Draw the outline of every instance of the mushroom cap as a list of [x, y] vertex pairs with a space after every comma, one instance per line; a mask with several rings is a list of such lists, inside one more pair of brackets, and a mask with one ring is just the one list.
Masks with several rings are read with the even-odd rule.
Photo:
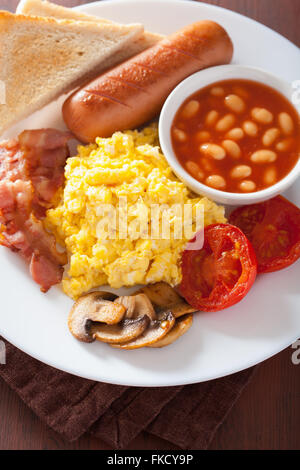
[[175, 319], [171, 312], [164, 312], [157, 320], [151, 321], [149, 326], [142, 335], [131, 341], [123, 344], [120, 343], [111, 345], [112, 347], [122, 349], [129, 350], [141, 348], [152, 344], [162, 339], [173, 327], [175, 323]]
[[94, 324], [91, 329], [91, 331], [93, 338], [99, 341], [112, 344], [115, 343], [121, 344], [126, 342], [135, 340], [135, 338], [141, 336], [148, 326], [150, 322], [149, 317], [145, 315], [136, 319], [126, 319], [122, 321], [117, 325], [98, 324]]
[[125, 315], [126, 309], [123, 305], [112, 302], [116, 297], [115, 295], [108, 292], [100, 292], [92, 292], [81, 297], [76, 301], [71, 310], [69, 315], [68, 324], [70, 330], [74, 337], [83, 342], [93, 342], [94, 339], [90, 332], [92, 322], [103, 322], [111, 325], [119, 323]]
[[194, 315], [191, 314], [184, 316], [176, 320], [175, 324], [171, 331], [160, 340], [151, 345], [148, 346], [151, 348], [161, 348], [169, 345], [176, 341], [180, 337], [187, 332], [192, 325], [193, 320], [193, 316]]

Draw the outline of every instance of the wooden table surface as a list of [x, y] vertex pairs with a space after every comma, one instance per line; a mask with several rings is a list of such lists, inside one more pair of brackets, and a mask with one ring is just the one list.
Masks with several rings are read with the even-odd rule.
[[[253, 379], [217, 433], [210, 447], [212, 449], [300, 449], [300, 365], [293, 365], [291, 358], [294, 349], [289, 348], [261, 365]], [[100, 441], [89, 436], [84, 436], [76, 442], [71, 444], [65, 441], [41, 422], [23, 403], [17, 395], [9, 389], [4, 382], [0, 379], [0, 450], [9, 449], [47, 449], [51, 450], [62, 449], [109, 449], [106, 445]], [[236, 11], [263, 23], [282, 34], [295, 43], [300, 47], [300, 31], [299, 27], [300, 9], [300, 0], [211, 0], [206, 2], [224, 7]], [[142, 433], [127, 449], [175, 449], [175, 447], [160, 439], [150, 436], [146, 433]], [[19, 0], [0, 0], [0, 9], [14, 10]], [[89, 2], [87, 0], [54, 0], [58, 3], [67, 6], [74, 6]]]

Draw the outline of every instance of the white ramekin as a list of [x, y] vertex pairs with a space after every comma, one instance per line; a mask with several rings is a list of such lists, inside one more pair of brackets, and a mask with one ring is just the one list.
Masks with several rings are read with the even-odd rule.
[[218, 81], [230, 79], [247, 79], [263, 83], [275, 89], [280, 92], [291, 102], [293, 91], [292, 85], [277, 77], [260, 69], [250, 67], [235, 65], [226, 65], [206, 69], [196, 73], [183, 81], [174, 89], [167, 99], [164, 105], [160, 116], [159, 125], [159, 137], [162, 150], [168, 162], [177, 176], [191, 189], [198, 194], [204, 195], [217, 202], [230, 205], [240, 205], [258, 203], [276, 196], [284, 191], [293, 184], [300, 174], [300, 158], [296, 165], [289, 173], [289, 174], [277, 183], [266, 189], [251, 193], [233, 193], [217, 190], [209, 187], [201, 183], [191, 176], [183, 167], [178, 160], [173, 149], [171, 139], [171, 126], [176, 113], [183, 102], [191, 95], [201, 89]]

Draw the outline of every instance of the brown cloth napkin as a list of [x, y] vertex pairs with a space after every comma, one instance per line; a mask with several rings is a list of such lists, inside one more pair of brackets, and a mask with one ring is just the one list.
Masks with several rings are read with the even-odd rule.
[[85, 433], [90, 432], [115, 449], [123, 449], [142, 431], [147, 431], [166, 440], [186, 450], [207, 449], [215, 433], [238, 398], [253, 374], [254, 368], [217, 380], [187, 386], [147, 388], [120, 386], [86, 380], [52, 368], [30, 357], [6, 342], [6, 365], [0, 365], [0, 375], [22, 399], [43, 421], [69, 441], [75, 440]]

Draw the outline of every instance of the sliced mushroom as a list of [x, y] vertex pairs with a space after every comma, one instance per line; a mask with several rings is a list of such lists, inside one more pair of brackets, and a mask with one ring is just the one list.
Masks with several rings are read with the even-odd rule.
[[112, 302], [117, 296], [108, 292], [93, 292], [79, 298], [72, 308], [70, 314], [69, 313], [68, 325], [71, 332], [78, 340], [85, 342], [92, 342], [95, 340], [90, 331], [92, 322], [103, 322], [111, 325], [119, 323], [125, 315], [126, 309], [123, 305]]
[[96, 339], [103, 342], [109, 343], [114, 347], [122, 349], [135, 349], [147, 346], [160, 347], [170, 344], [185, 332], [191, 325], [191, 315], [175, 323], [175, 319], [195, 311], [195, 309], [186, 303], [182, 297], [170, 286], [163, 281], [143, 288], [131, 296], [123, 296], [119, 297], [109, 292], [93, 292], [83, 296], [74, 304], [69, 316], [69, 329], [74, 336], [81, 341], [92, 342]]
[[172, 311], [173, 315], [177, 318], [189, 313], [193, 313], [197, 310], [191, 306], [169, 285], [163, 282], [159, 282], [142, 288], [139, 292], [143, 292], [151, 301], [158, 311], [162, 309], [166, 309]]
[[137, 338], [142, 335], [147, 328], [150, 322], [149, 316], [145, 315], [136, 319], [126, 319], [122, 321], [117, 325], [95, 324], [94, 323], [91, 329], [91, 333], [96, 340], [111, 344], [116, 343], [121, 344], [129, 341], [133, 341]]
[[91, 296], [93, 295], [96, 300], [102, 300], [100, 299], [111, 301], [115, 301], [118, 297], [117, 295], [111, 292], [105, 291], [93, 291], [95, 292], [91, 292], [88, 294], [83, 295], [82, 297]]
[[135, 310], [136, 303], [135, 298], [134, 296], [119, 296], [115, 301], [115, 303], [122, 304], [126, 309], [126, 318], [131, 319], [129, 318], [133, 318]]
[[176, 341], [177, 339], [187, 332], [192, 325], [193, 319], [193, 315], [190, 314], [180, 318], [180, 319], [176, 320], [176, 322], [174, 326], [169, 333], [160, 340], [149, 346], [149, 347], [154, 348], [161, 348], [169, 345]]
[[172, 305], [171, 304], [168, 308], [168, 310], [172, 311], [173, 314], [176, 319], [185, 315], [188, 314], [196, 312], [197, 310], [191, 306], [182, 299], [181, 300], [179, 303]]
[[143, 294], [139, 294], [132, 296], [135, 300], [134, 318], [135, 317], [146, 315], [151, 319], [149, 320], [155, 320], [157, 317], [153, 306], [147, 295]]
[[162, 308], [167, 307], [170, 305], [179, 303], [182, 299], [181, 297], [171, 286], [164, 282], [157, 282], [159, 283], [152, 284], [144, 287], [139, 290], [138, 293], [142, 293], [146, 294], [154, 306]]
[[115, 300], [115, 303], [119, 303], [123, 305], [126, 309], [126, 318], [137, 318], [146, 315], [152, 320], [156, 320], [156, 314], [152, 304], [148, 297], [144, 294], [136, 294], [138, 295], [133, 294], [132, 296], [122, 296]]
[[164, 312], [163, 314], [158, 316], [157, 320], [151, 321], [148, 328], [144, 332], [141, 336], [137, 337], [135, 340], [122, 344], [120, 343], [111, 345], [112, 347], [122, 349], [129, 350], [141, 348], [152, 344], [162, 339], [173, 327], [175, 323], [175, 319], [171, 312]]

